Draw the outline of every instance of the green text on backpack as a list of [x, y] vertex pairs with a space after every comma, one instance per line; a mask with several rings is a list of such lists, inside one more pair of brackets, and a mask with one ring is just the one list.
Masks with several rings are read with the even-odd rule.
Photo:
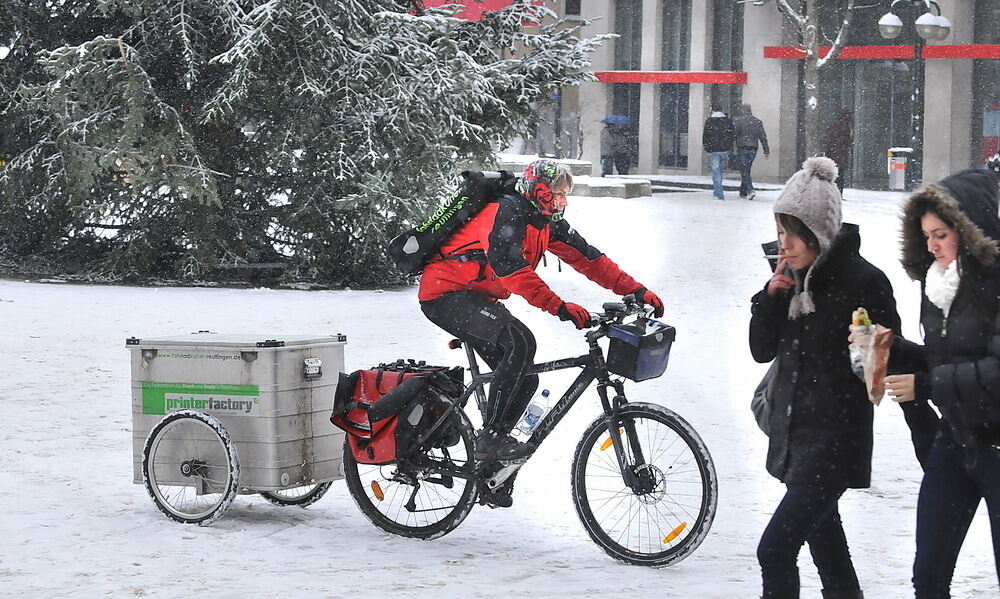
[[404, 274], [417, 275], [455, 232], [491, 202], [497, 201], [501, 196], [515, 194], [516, 177], [508, 171], [462, 171], [463, 181], [459, 188], [422, 224], [399, 235], [388, 243], [387, 251], [391, 259]]

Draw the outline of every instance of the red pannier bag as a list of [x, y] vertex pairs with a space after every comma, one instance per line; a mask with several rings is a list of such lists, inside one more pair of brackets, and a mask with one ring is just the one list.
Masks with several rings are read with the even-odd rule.
[[[448, 369], [398, 361], [389, 365], [381, 365], [377, 368], [357, 371], [350, 374], [341, 373], [330, 421], [347, 433], [346, 438], [355, 460], [359, 463], [370, 464], [384, 464], [396, 461], [399, 456], [397, 442], [400, 424], [399, 415], [430, 393], [428, 375], [435, 373], [447, 373], [450, 380], [463, 377], [461, 369]], [[412, 429], [420, 424], [428, 424], [426, 416], [421, 422], [403, 423], [406, 433], [403, 437], [411, 442], [414, 435]]]

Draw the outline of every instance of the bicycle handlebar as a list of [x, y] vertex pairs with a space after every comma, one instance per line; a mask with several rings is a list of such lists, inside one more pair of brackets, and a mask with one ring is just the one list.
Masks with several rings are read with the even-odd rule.
[[653, 311], [653, 307], [645, 305], [635, 294], [630, 294], [623, 297], [621, 302], [607, 302], [602, 305], [603, 312], [591, 314], [591, 318], [585, 326], [589, 328], [594, 327], [601, 327], [602, 329], [612, 324], [620, 324], [626, 317], [634, 315], [650, 316]]

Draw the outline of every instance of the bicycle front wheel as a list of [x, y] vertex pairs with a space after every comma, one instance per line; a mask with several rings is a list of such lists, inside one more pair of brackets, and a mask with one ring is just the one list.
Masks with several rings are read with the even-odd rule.
[[691, 425], [673, 411], [655, 404], [637, 403], [623, 406], [616, 429], [625, 452], [625, 467], [633, 475], [634, 483], [627, 484], [617, 457], [605, 418], [601, 416], [588, 427], [576, 450], [572, 468], [572, 495], [577, 512], [590, 537], [612, 557], [631, 564], [658, 567], [671, 565], [690, 555], [705, 538], [712, 524], [717, 507], [717, 478], [713, 462], [705, 445]]
[[446, 424], [458, 433], [452, 440], [443, 442], [427, 442], [409, 458], [385, 465], [360, 464], [355, 460], [349, 445], [345, 440], [343, 463], [348, 490], [363, 514], [377, 527], [387, 532], [408, 537], [431, 539], [446, 534], [461, 524], [474, 506], [477, 498], [476, 484], [473, 478], [473, 427], [464, 411], [457, 409]]

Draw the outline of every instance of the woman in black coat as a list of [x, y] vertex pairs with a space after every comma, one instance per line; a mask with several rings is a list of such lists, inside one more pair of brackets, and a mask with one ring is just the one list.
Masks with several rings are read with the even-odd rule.
[[859, 255], [860, 238], [857, 225], [841, 224], [839, 192], [834, 182], [838, 169], [828, 158], [810, 158], [790, 180], [774, 205], [782, 256], [765, 289], [753, 296], [750, 329], [750, 348], [757, 362], [778, 361], [772, 385], [767, 471], [786, 485], [787, 491], [764, 532], [758, 548], [765, 597], [799, 597], [799, 580], [796, 560], [803, 543], [808, 543], [823, 584], [824, 598], [859, 598], [863, 596], [851, 559], [838, 510], [838, 500], [847, 488], [864, 488], [870, 485], [873, 411], [864, 383], [851, 370], [847, 340], [853, 310], [863, 305], [875, 321], [895, 330], [900, 328], [891, 286], [884, 274]]
[[921, 321], [925, 346], [899, 339], [893, 348], [889, 366], [896, 372], [911, 366], [910, 373], [886, 377], [887, 390], [897, 401], [918, 404], [929, 397], [942, 414], [929, 456], [924, 461], [924, 476], [918, 500], [914, 584], [917, 598], [947, 598], [957, 557], [980, 500], [986, 499], [992, 529], [995, 558], [1000, 572], [1000, 324], [998, 320], [1000, 289], [998, 187], [996, 176], [984, 170], [967, 170], [916, 191], [904, 208], [902, 234], [902, 263], [910, 277], [922, 283]]

